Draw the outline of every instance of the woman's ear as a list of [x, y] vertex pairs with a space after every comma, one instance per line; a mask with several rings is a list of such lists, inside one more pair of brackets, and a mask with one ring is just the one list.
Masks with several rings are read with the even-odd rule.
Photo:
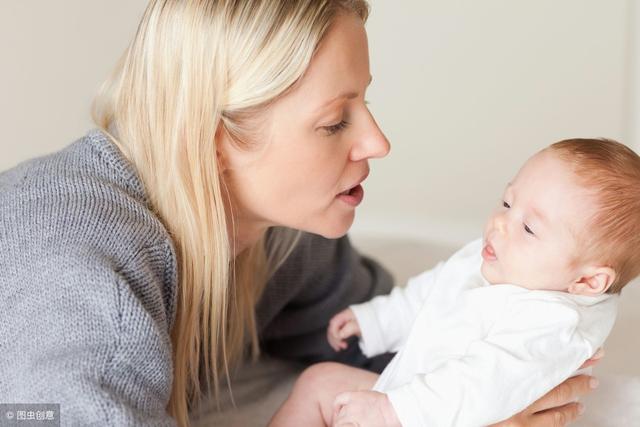
[[583, 273], [583, 275], [570, 285], [568, 290], [570, 293], [591, 296], [599, 295], [607, 291], [614, 281], [616, 277], [616, 272], [610, 267], [603, 266], [599, 267], [588, 267]]
[[218, 166], [219, 173], [223, 174], [228, 168], [224, 153], [225, 149], [225, 143], [224, 138], [226, 138], [226, 133], [223, 125], [221, 120], [218, 126], [215, 133], [215, 141], [214, 141], [216, 152], [216, 159]]

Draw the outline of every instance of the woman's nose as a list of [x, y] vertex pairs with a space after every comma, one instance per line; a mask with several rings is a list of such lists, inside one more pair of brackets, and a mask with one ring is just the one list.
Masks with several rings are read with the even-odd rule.
[[351, 161], [357, 161], [372, 158], [381, 158], [387, 156], [390, 150], [390, 143], [377, 124], [369, 111], [367, 111], [367, 122], [363, 129], [361, 134], [351, 150]]

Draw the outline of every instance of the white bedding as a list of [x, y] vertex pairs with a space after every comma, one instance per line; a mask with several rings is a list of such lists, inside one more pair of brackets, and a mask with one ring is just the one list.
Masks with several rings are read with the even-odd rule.
[[586, 410], [582, 420], [573, 424], [580, 427], [640, 427], [640, 377], [634, 377], [614, 375], [599, 375], [600, 384], [597, 390], [583, 400]]

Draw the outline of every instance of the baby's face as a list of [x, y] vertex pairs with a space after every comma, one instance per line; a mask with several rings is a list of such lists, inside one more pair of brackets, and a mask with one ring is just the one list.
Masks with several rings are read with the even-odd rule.
[[485, 225], [482, 271], [483, 276], [491, 283], [511, 283], [531, 289], [564, 290], [579, 277], [580, 272], [574, 261], [579, 258], [580, 250], [578, 237], [587, 227], [588, 218], [595, 212], [596, 205], [593, 195], [579, 185], [568, 164], [549, 151], [543, 151], [530, 158], [507, 187], [499, 207], [491, 216]]

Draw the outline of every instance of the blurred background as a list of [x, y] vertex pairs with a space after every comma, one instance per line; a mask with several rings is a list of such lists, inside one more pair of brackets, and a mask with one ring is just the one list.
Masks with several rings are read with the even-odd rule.
[[[365, 184], [366, 197], [351, 231], [355, 243], [389, 266], [400, 282], [450, 253], [465, 242], [480, 235], [485, 218], [498, 202], [504, 185], [531, 154], [550, 143], [569, 137], [607, 137], [616, 139], [640, 151], [639, 103], [640, 11], [634, 0], [543, 0], [520, 2], [505, 0], [370, 0], [372, 8], [368, 29], [373, 80], [367, 96], [374, 114], [393, 145], [388, 158], [371, 162], [372, 173]], [[60, 149], [93, 128], [88, 111], [93, 96], [132, 37], [147, 0], [1, 0], [0, 5], [0, 119], [2, 126], [1, 171], [23, 160]], [[640, 374], [640, 367], [624, 358], [640, 355], [638, 344], [629, 344], [640, 315], [633, 308], [640, 300], [638, 285], [625, 296], [623, 318], [611, 339], [613, 350], [602, 364], [612, 372]]]

